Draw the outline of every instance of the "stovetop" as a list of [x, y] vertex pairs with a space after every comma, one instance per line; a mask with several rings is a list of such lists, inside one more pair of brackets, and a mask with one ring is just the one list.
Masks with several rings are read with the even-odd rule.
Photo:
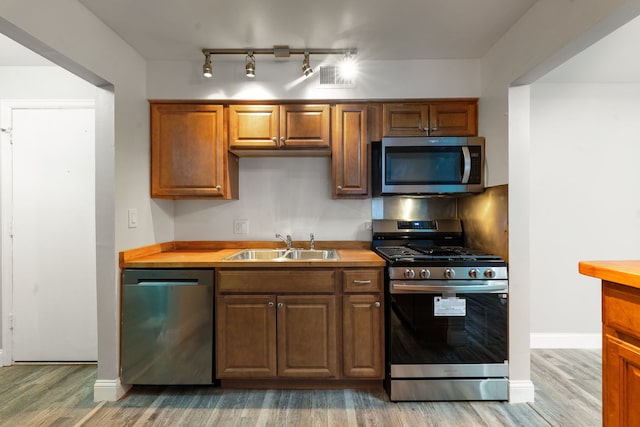
[[432, 261], [444, 260], [453, 261], [482, 261], [501, 260], [499, 256], [483, 253], [485, 252], [459, 246], [442, 246], [422, 247], [409, 244], [403, 246], [380, 246], [375, 249], [387, 259], [391, 261]]

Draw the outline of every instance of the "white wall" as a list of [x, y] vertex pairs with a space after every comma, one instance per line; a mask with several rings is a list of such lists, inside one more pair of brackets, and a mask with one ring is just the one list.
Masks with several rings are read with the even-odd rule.
[[[0, 31], [59, 65], [101, 87], [96, 92], [96, 168], [98, 283], [98, 369], [96, 387], [97, 399], [113, 399], [123, 392], [119, 385], [119, 303], [120, 299], [117, 260], [117, 250], [173, 239], [172, 204], [150, 201], [149, 196], [148, 128], [149, 118], [146, 96], [146, 65], [141, 56], [78, 2], [67, 0], [55, 2], [44, 0], [3, 0]], [[138, 208], [140, 225], [138, 229], [128, 229], [126, 223], [126, 210], [131, 207]]]
[[[612, 0], [604, 2], [599, 0], [584, 0], [579, 2], [568, 0], [539, 0], [491, 49], [481, 60], [482, 92], [479, 110], [480, 133], [493, 142], [492, 146], [487, 148], [490, 163], [487, 181], [489, 185], [509, 183], [509, 214], [510, 220], [509, 245], [511, 301], [510, 328], [510, 381], [521, 386], [520, 390], [512, 388], [511, 402], [533, 400], [533, 385], [527, 386], [530, 381], [530, 346], [529, 342], [531, 306], [520, 298], [528, 298], [533, 287], [533, 274], [540, 274], [532, 268], [529, 254], [533, 250], [530, 239], [529, 217], [523, 215], [522, 208], [530, 205], [530, 178], [527, 172], [531, 165], [527, 155], [530, 135], [534, 132], [527, 120], [521, 120], [520, 115], [527, 114], [530, 107], [528, 89], [521, 94], [520, 88], [513, 88], [511, 99], [509, 87], [516, 83], [531, 83], [526, 77], [533, 79], [570, 58], [580, 49], [640, 14], [640, 0]], [[593, 313], [586, 322], [592, 323]], [[508, 105], [512, 98], [516, 105]], [[574, 264], [566, 268], [578, 268]]]
[[596, 281], [578, 273], [577, 265], [580, 260], [599, 259], [636, 259], [640, 257], [640, 199], [637, 188], [640, 181], [640, 135], [637, 130], [640, 113], [640, 84], [543, 84], [531, 85], [530, 208], [531, 332], [543, 339], [545, 334], [573, 333], [598, 335], [601, 331], [600, 286]]

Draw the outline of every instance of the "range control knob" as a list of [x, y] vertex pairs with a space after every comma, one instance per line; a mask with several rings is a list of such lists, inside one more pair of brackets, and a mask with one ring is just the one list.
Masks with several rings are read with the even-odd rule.
[[451, 269], [452, 268], [448, 268], [444, 270], [444, 274], [445, 278], [449, 279], [453, 279], [455, 276], [455, 270]]
[[429, 279], [431, 274], [429, 270], [427, 269], [422, 269], [419, 274], [421, 279]]
[[415, 273], [414, 270], [410, 269], [406, 269], [404, 272], [404, 277], [407, 279], [412, 279], [415, 277]]
[[484, 271], [484, 275], [485, 277], [490, 279], [495, 277], [496, 275], [496, 274], [494, 270], [489, 268], [490, 269], [488, 269]]
[[474, 278], [478, 278], [479, 273], [478, 269], [472, 268], [474, 269], [469, 270], [469, 277]]

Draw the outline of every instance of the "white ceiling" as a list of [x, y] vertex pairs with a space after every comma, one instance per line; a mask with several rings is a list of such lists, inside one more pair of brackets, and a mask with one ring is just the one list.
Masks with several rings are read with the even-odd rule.
[[[202, 60], [201, 48], [270, 48], [275, 45], [288, 45], [292, 48], [358, 48], [358, 58], [374, 60], [480, 58], [537, 0], [350, 0], [135, 0], [78, 0], [103, 21], [144, 57], [151, 60]], [[545, 76], [541, 81], [554, 82], [640, 82], [640, 57], [637, 53], [637, 42], [640, 38], [640, 18], [636, 18]], [[52, 65], [49, 61], [0, 34], [0, 65]]]
[[78, 0], [123, 38], [146, 59], [159, 60], [190, 60], [202, 58], [201, 48], [271, 48], [275, 45], [287, 45], [293, 48], [358, 48], [358, 58], [379, 60], [400, 59], [421, 59], [480, 58], [537, 0], [275, 0]]

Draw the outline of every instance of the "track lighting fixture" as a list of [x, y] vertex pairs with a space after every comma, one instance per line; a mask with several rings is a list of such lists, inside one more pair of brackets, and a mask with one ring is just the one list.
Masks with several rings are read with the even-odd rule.
[[257, 49], [201, 49], [205, 57], [205, 62], [203, 66], [203, 75], [208, 78], [213, 76], [211, 61], [211, 55], [229, 54], [236, 55], [246, 55], [245, 66], [245, 72], [248, 77], [254, 77], [255, 73], [256, 61], [254, 55], [259, 54], [269, 54], [273, 55], [277, 58], [287, 58], [294, 54], [304, 55], [302, 67], [302, 74], [306, 77], [313, 73], [309, 59], [310, 54], [323, 55], [344, 55], [349, 58], [358, 53], [356, 48], [339, 49], [291, 49], [285, 45], [279, 45], [269, 49], [255, 48]]
[[213, 76], [213, 72], [212, 67], [210, 55], [209, 53], [205, 53], [205, 62], [203, 66], [203, 76], [207, 78], [211, 78]]
[[246, 57], [246, 63], [245, 68], [246, 76], [251, 78], [255, 77], [255, 58], [253, 52], [249, 51]]
[[309, 62], [309, 52], [305, 52], [302, 67], [302, 71], [304, 76], [306, 77], [312, 74], [313, 72]]

